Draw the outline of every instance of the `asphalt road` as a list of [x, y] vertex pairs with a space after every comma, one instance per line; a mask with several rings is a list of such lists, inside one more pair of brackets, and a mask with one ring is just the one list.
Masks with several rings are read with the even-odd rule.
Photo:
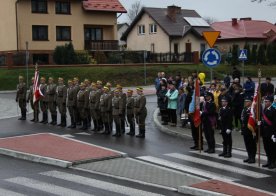
[[[5, 137], [46, 132], [56, 133], [62, 135], [70, 135], [75, 139], [102, 146], [121, 151], [127, 153], [132, 158], [140, 160], [144, 160], [151, 162], [155, 159], [162, 160], [155, 164], [161, 165], [172, 168], [177, 165], [183, 166], [187, 173], [198, 176], [208, 176], [207, 173], [223, 178], [231, 178], [236, 182], [241, 184], [276, 193], [275, 181], [276, 177], [276, 170], [273, 171], [261, 169], [256, 166], [252, 167], [242, 163], [244, 156], [244, 151], [237, 150], [236, 152], [233, 152], [233, 159], [225, 160], [218, 158], [217, 154], [213, 155], [200, 154], [190, 151], [189, 147], [193, 144], [190, 138], [179, 138], [165, 134], [157, 130], [153, 122], [153, 113], [156, 108], [156, 96], [148, 96], [147, 101], [148, 115], [146, 125], [146, 139], [139, 139], [125, 135], [120, 138], [116, 138], [109, 136], [105, 136], [98, 134], [84, 135], [77, 130], [64, 129], [48, 125], [34, 124], [29, 121], [19, 121], [15, 118], [0, 120], [0, 137]], [[11, 187], [15, 191], [18, 187], [18, 192], [25, 191], [29, 191], [21, 186], [16, 186], [6, 179], [24, 176], [29, 176], [35, 179], [40, 179], [40, 172], [56, 170], [68, 173], [75, 173], [74, 171], [68, 170], [63, 170], [59, 168], [47, 166], [42, 164], [37, 164], [0, 156], [0, 187]], [[174, 195], [175, 193], [171, 192], [167, 192], [163, 190], [122, 181], [118, 183], [139, 189], [154, 192], [161, 193], [165, 195]], [[78, 172], [77, 175], [100, 179], [104, 181], [113, 180], [105, 177]], [[89, 186], [84, 192], [90, 191], [95, 191], [94, 195], [104, 195], [102, 190], [95, 190]], [[60, 184], [61, 187], [64, 182], [55, 181], [49, 180], [54, 184]], [[65, 186], [74, 189], [76, 185], [70, 183]], [[168, 161], [172, 165], [163, 165], [162, 161]], [[31, 192], [30, 195], [35, 195], [36, 192]], [[176, 170], [182, 171], [178, 166]]]

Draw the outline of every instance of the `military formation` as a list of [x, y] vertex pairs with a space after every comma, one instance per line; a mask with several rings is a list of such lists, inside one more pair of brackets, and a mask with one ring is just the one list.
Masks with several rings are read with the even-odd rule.
[[[19, 83], [17, 86], [16, 100], [21, 110], [21, 116], [18, 120], [26, 120], [26, 114], [27, 110], [26, 103], [30, 102], [33, 113], [33, 119], [30, 121], [46, 124], [56, 125], [62, 127], [66, 127], [67, 125], [67, 110], [69, 113], [71, 123], [68, 127], [72, 129], [79, 128], [83, 131], [90, 131], [107, 135], [111, 134], [113, 131], [113, 125], [115, 125], [115, 133], [111, 136], [118, 137], [125, 133], [125, 127], [129, 125], [130, 131], [126, 134], [134, 137], [136, 124], [138, 125], [139, 129], [138, 133], [135, 137], [140, 138], [145, 138], [145, 122], [147, 114], [146, 103], [146, 99], [143, 93], [143, 88], [139, 87], [136, 88], [137, 97], [133, 95], [133, 90], [127, 90], [125, 94], [122, 85], [117, 85], [112, 91], [112, 85], [108, 82], [104, 87], [102, 81], [92, 82], [92, 83], [87, 79], [80, 83], [78, 78], [76, 77], [68, 81], [66, 86], [63, 78], [58, 78], [58, 84], [55, 84], [54, 79], [55, 78], [49, 77], [47, 84], [45, 76], [40, 78], [39, 90], [40, 96], [39, 101], [33, 102], [34, 91], [33, 93], [34, 78], [32, 78], [32, 84], [29, 88], [29, 92], [27, 96], [27, 87], [22, 76], [19, 76]], [[39, 122], [39, 113], [42, 113], [42, 120]], [[60, 123], [58, 123], [58, 115], [60, 115]]]

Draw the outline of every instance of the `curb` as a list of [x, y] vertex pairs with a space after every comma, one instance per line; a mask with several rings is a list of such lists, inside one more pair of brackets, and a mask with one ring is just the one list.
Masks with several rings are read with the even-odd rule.
[[12, 90], [8, 91], [0, 91], [0, 94], [7, 94], [16, 93], [16, 90]]
[[27, 153], [11, 150], [0, 148], [0, 154], [12, 157], [21, 159], [26, 160], [33, 162], [42, 163], [50, 165], [58, 166], [64, 168], [66, 168], [71, 167], [73, 163], [71, 162], [61, 160], [48, 157], [45, 157], [37, 155]]
[[184, 138], [191, 138], [192, 136], [188, 134], [180, 133], [172, 130], [162, 125], [158, 119], [157, 115], [158, 113], [158, 107], [154, 112], [153, 116], [155, 125], [156, 125], [159, 130], [165, 133], [170, 135], [177, 136]]
[[181, 186], [178, 188], [178, 192], [185, 194], [193, 195], [198, 196], [230, 196], [228, 195], [224, 194], [210, 191], [196, 188], [191, 187], [187, 186]]

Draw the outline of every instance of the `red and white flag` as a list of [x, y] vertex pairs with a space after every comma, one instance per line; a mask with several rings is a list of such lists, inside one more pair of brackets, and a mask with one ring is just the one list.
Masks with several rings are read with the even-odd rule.
[[259, 93], [259, 87], [258, 89], [259, 84], [257, 84], [259, 83], [255, 84], [255, 91], [253, 100], [251, 108], [250, 115], [248, 121], [248, 125], [247, 125], [249, 129], [250, 129], [252, 133], [255, 133], [256, 132], [257, 112], [256, 113], [257, 108]]
[[35, 102], [39, 101], [40, 97], [43, 96], [43, 95], [40, 90], [38, 82], [39, 82], [39, 72], [37, 68], [35, 70], [35, 74], [33, 86], [33, 103], [37, 103]]
[[199, 81], [200, 80], [196, 79], [195, 88], [195, 105], [194, 120], [194, 125], [195, 127], [199, 127], [200, 123], [201, 125], [200, 109], [200, 90]]

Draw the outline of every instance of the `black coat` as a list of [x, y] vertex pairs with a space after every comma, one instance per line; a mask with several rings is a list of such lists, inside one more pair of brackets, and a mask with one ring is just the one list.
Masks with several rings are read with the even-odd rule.
[[252, 107], [244, 107], [241, 114], [241, 123], [242, 123], [241, 125], [242, 135], [249, 135], [251, 134], [251, 130], [248, 127], [248, 121], [250, 116], [251, 108]]
[[212, 126], [212, 127], [216, 125], [216, 106], [214, 102], [212, 101], [208, 101], [210, 102], [205, 102], [202, 109], [203, 109], [201, 117], [202, 119], [202, 123], [206, 126]]
[[270, 83], [269, 84], [265, 83], [262, 83], [261, 86], [261, 94], [262, 98], [263, 96], [272, 95], [273, 95], [274, 91], [274, 85]]
[[[264, 109], [262, 116], [262, 124], [261, 133], [262, 137], [270, 137], [274, 134], [276, 134], [276, 109], [274, 107], [270, 106], [269, 108]], [[265, 115], [268, 120], [269, 120], [272, 125], [268, 125], [270, 124], [265, 120]]]
[[221, 129], [223, 132], [227, 130], [228, 129], [232, 130], [233, 126], [232, 124], [233, 118], [233, 113], [230, 107], [228, 106], [224, 107], [226, 108], [222, 107], [220, 108], [219, 113], [220, 120], [221, 124]]
[[165, 96], [167, 92], [167, 89], [162, 90], [162, 88], [158, 93], [158, 105], [160, 109], [161, 110], [163, 110], [167, 109], [168, 103], [168, 98]]

